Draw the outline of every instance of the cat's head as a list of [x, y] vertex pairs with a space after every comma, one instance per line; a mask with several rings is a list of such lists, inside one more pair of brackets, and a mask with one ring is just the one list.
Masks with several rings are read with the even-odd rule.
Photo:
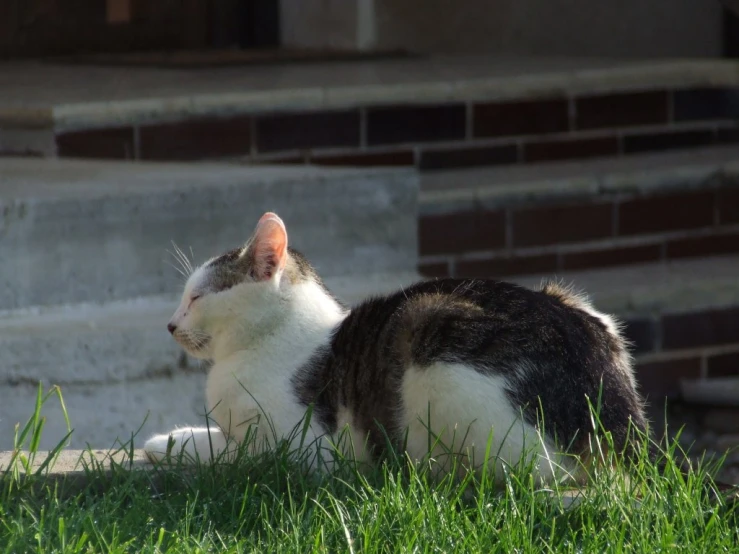
[[243, 246], [207, 261], [192, 272], [186, 283], [180, 304], [166, 326], [174, 338], [189, 354], [202, 359], [212, 359], [215, 354], [216, 342], [220, 340], [248, 340], [250, 335], [259, 335], [270, 331], [290, 309], [294, 286], [311, 283], [323, 288], [320, 279], [302, 255], [288, 247], [287, 231], [283, 222], [276, 214], [269, 212], [261, 217], [252, 236]]

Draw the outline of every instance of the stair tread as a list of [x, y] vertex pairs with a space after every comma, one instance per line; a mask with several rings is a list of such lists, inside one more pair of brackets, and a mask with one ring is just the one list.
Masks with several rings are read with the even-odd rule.
[[530, 275], [509, 279], [527, 286], [537, 286], [544, 280], [557, 280], [564, 283], [570, 283], [590, 296], [598, 308], [618, 315], [672, 313], [739, 304], [739, 255], [730, 255], [662, 262], [639, 264], [582, 271], [561, 272], [544, 275]]
[[422, 209], [435, 204], [456, 204], [460, 202], [499, 201], [509, 201], [518, 197], [581, 195], [596, 194], [604, 190], [631, 189], [638, 187], [660, 187], [667, 188], [701, 183], [718, 172], [739, 173], [739, 148], [731, 146], [635, 155], [619, 158], [600, 158], [581, 161], [541, 163], [528, 165], [437, 171], [422, 174], [420, 202]]
[[7, 263], [0, 267], [0, 309], [82, 302], [102, 302], [160, 294], [170, 290], [177, 273], [165, 264], [175, 262], [168, 254], [174, 240], [188, 255], [192, 248], [198, 262], [244, 244], [264, 211], [275, 211], [286, 221], [291, 245], [304, 253], [324, 275], [416, 270], [417, 174], [406, 169], [345, 169], [309, 167], [249, 167], [228, 163], [145, 163], [75, 160], [0, 159], [0, 204], [3, 208], [0, 255]]
[[374, 175], [394, 174], [410, 171], [400, 168], [352, 168], [309, 166], [294, 167], [274, 165], [247, 166], [226, 162], [202, 162], [192, 163], [131, 161], [113, 161], [49, 158], [5, 157], [0, 159], [0, 199], [6, 200], [30, 198], [44, 200], [137, 195], [158, 192], [177, 192], [190, 187], [224, 187], [235, 181], [251, 184], [269, 184], [299, 180], [308, 182]]

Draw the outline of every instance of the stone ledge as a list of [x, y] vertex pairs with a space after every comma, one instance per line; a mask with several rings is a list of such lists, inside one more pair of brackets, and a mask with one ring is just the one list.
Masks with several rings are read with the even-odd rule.
[[733, 185], [739, 175], [739, 152], [736, 147], [718, 147], [691, 151], [638, 155], [622, 158], [538, 164], [534, 166], [446, 171], [422, 174], [419, 207], [422, 214], [441, 214], [481, 207], [496, 208], [534, 202], [557, 202], [615, 194], [647, 193]]
[[[113, 451], [98, 449], [94, 450], [62, 450], [55, 460], [48, 466], [48, 472], [62, 474], [85, 474], [85, 468], [93, 466], [108, 467], [112, 465], [134, 469], [153, 469], [154, 465], [147, 458], [143, 450], [134, 450], [133, 457], [129, 457], [129, 452], [121, 450]], [[7, 472], [15, 454], [11, 451], [0, 451], [0, 473]], [[47, 459], [50, 451], [37, 451], [30, 466], [32, 471], [38, 470]], [[18, 467], [22, 467], [19, 462]]]
[[598, 309], [622, 317], [654, 315], [665, 313], [680, 313], [735, 305], [739, 305], [739, 281], [736, 277], [739, 264], [739, 256], [720, 256], [663, 263], [653, 263], [584, 271], [561, 272], [555, 275], [536, 275], [507, 279], [527, 286], [536, 287], [544, 280], [555, 279], [586, 292]]
[[[86, 450], [62, 450], [51, 464], [39, 474], [39, 479], [55, 491], [59, 498], [69, 498], [88, 488], [93, 483], [89, 470], [94, 469], [103, 478], [94, 479], [98, 492], [104, 492], [113, 482], [105, 478], [110, 476], [114, 468], [124, 471], [133, 471], [146, 472], [150, 486], [156, 486], [157, 480], [156, 468], [146, 457], [143, 450], [135, 450], [132, 458], [126, 451]], [[13, 457], [14, 452], [0, 451], [0, 480], [8, 469]], [[38, 471], [49, 455], [49, 451], [38, 451], [31, 462], [31, 472]], [[17, 463], [20, 472], [25, 475], [26, 471], [22, 469], [22, 465]]]

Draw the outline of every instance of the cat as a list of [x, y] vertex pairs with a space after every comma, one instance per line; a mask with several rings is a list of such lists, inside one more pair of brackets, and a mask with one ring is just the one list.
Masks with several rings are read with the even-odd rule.
[[207, 261], [189, 274], [179, 306], [167, 326], [173, 337], [191, 356], [212, 361], [205, 390], [213, 426], [177, 429], [148, 439], [143, 449], [153, 462], [181, 454], [204, 462], [228, 453], [249, 433], [254, 444], [271, 449], [283, 438], [296, 447], [334, 450], [359, 462], [374, 463], [396, 448], [414, 460], [433, 460], [440, 472], [487, 465], [499, 481], [506, 466], [526, 461], [540, 483], [575, 475], [590, 451], [593, 432], [592, 408], [598, 406], [601, 427], [610, 432], [616, 450], [627, 450], [632, 429], [646, 430], [643, 402], [636, 387], [630, 353], [615, 318], [599, 312], [584, 298], [553, 282], [535, 290], [501, 281], [446, 279], [423, 281], [389, 295], [371, 298], [350, 309], [333, 297], [304, 256], [289, 246], [285, 224], [275, 213], [265, 213], [244, 246]]

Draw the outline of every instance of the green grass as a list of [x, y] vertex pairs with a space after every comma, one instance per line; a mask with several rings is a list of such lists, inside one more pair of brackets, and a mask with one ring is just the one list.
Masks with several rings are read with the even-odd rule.
[[[48, 465], [34, 474], [30, 464], [33, 454], [16, 457], [15, 469], [7, 470], [0, 484], [0, 552], [422, 552], [701, 552], [739, 552], [738, 520], [733, 507], [710, 497], [702, 483], [705, 476], [701, 469], [682, 478], [673, 461], [675, 445], [666, 452], [666, 469], [661, 473], [643, 455], [629, 480], [618, 470], [601, 470], [576, 507], [565, 509], [562, 489], [540, 490], [524, 469], [508, 473], [504, 490], [495, 490], [486, 482], [431, 481], [426, 472], [400, 460], [392, 461], [365, 475], [346, 463], [333, 475], [310, 475], [282, 451], [254, 458], [242, 454], [235, 462], [216, 466], [200, 466], [192, 470], [161, 469], [154, 473], [132, 472], [118, 466], [106, 475], [100, 467], [89, 467], [87, 485], [75, 492], [65, 491], [64, 484], [44, 478]], [[18, 448], [36, 445], [44, 424], [40, 412], [44, 399], [41, 395], [29, 423], [18, 431]]]

